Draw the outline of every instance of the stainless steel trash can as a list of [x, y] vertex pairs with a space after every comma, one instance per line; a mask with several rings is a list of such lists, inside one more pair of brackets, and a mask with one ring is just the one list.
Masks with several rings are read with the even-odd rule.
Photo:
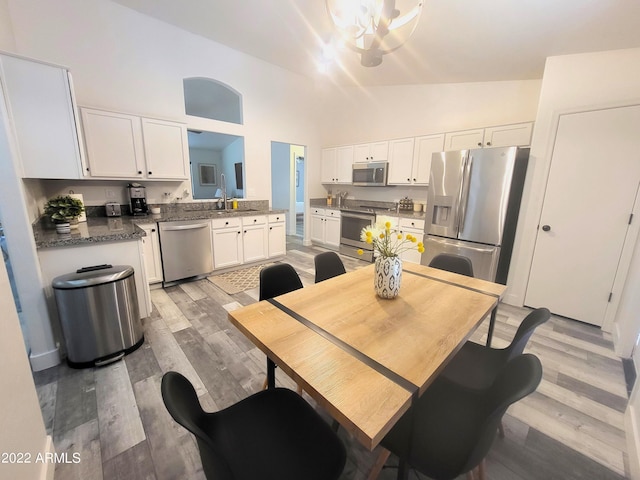
[[57, 277], [52, 282], [58, 311], [67, 351], [67, 361], [70, 367], [79, 368], [104, 365], [118, 360], [140, 346], [144, 340], [137, 299], [133, 268], [125, 265], [99, 265], [80, 269], [75, 272]]

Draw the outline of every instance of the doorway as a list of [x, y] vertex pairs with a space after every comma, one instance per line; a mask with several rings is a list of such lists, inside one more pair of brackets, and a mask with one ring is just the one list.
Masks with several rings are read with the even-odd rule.
[[547, 306], [553, 313], [602, 327], [609, 307], [613, 307], [611, 300], [615, 280], [618, 275], [626, 276], [628, 265], [620, 265], [620, 259], [626, 242], [635, 243], [635, 238], [628, 238], [632, 212], [636, 206], [640, 176], [640, 164], [637, 160], [637, 153], [640, 149], [640, 138], [637, 134], [637, 127], [640, 123], [640, 105], [561, 115], [559, 121], [544, 201], [525, 300], [527, 307]]
[[304, 190], [305, 166], [305, 150], [304, 146], [273, 141], [271, 145], [271, 208], [287, 210], [287, 234], [297, 236], [304, 237], [305, 204], [304, 200], [305, 194]]

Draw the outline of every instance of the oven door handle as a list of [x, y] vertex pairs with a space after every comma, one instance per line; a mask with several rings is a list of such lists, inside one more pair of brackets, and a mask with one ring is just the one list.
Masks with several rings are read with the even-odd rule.
[[375, 216], [373, 217], [370, 215], [361, 215], [354, 213], [344, 213], [344, 211], [341, 215], [343, 219], [346, 218], [353, 218], [366, 220], [373, 221], [375, 220]]

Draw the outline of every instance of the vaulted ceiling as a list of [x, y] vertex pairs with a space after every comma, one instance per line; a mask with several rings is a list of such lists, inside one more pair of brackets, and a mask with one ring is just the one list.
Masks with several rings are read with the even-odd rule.
[[[339, 84], [390, 85], [537, 79], [542, 77], [546, 56], [640, 47], [640, 0], [424, 0], [423, 13], [413, 36], [400, 50], [385, 56], [382, 65], [372, 68], [362, 67], [356, 54], [347, 50], [340, 53], [337, 62], [326, 75], [328, 80]], [[318, 77], [317, 63], [323, 43], [331, 34], [331, 24], [322, 0], [112, 0], [122, 5], [284, 68], [311, 77]]]

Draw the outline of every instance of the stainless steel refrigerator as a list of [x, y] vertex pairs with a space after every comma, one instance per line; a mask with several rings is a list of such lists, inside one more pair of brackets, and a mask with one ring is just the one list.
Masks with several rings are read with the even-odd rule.
[[425, 227], [425, 251], [422, 256], [422, 264], [428, 265], [432, 258], [439, 253], [453, 253], [466, 256], [473, 262], [474, 277], [506, 284], [529, 155], [529, 148], [513, 147], [498, 147], [433, 153], [427, 199], [427, 209]]

